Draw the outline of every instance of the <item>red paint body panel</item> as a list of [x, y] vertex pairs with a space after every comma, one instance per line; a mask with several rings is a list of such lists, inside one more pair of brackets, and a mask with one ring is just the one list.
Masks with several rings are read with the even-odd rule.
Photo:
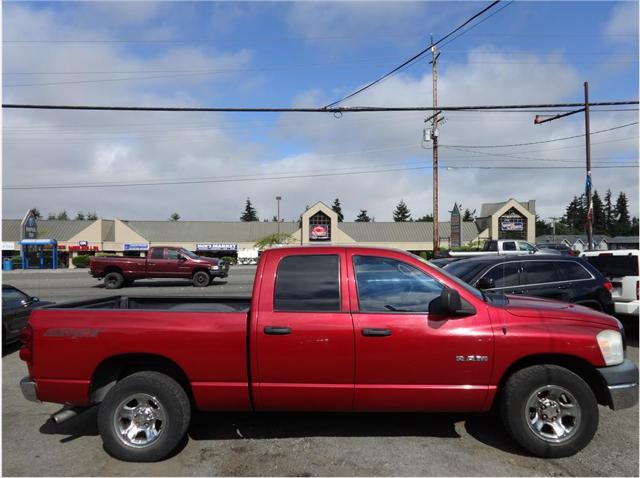
[[[34, 330], [33, 361], [29, 368], [41, 400], [76, 405], [88, 405], [91, 379], [99, 365], [109, 358], [125, 354], [154, 354], [175, 362], [189, 380], [196, 405], [202, 410], [484, 411], [490, 408], [504, 373], [518, 360], [537, 355], [571, 355], [596, 367], [605, 366], [595, 338], [600, 330], [618, 328], [615, 319], [585, 308], [540, 299], [511, 298], [508, 304], [490, 305], [437, 269], [402, 251], [373, 248], [324, 246], [270, 249], [264, 252], [257, 268], [250, 312], [223, 312], [113, 309], [46, 309], [34, 311], [29, 321]], [[393, 258], [414, 266], [446, 286], [457, 290], [476, 312], [464, 317], [447, 317], [415, 313], [360, 313], [352, 259], [354, 255], [369, 255]], [[340, 312], [279, 312], [274, 310], [274, 290], [278, 264], [284, 257], [296, 254], [330, 254], [340, 256]], [[381, 328], [393, 330], [390, 336], [378, 337], [362, 336], [363, 328]], [[289, 335], [265, 335], [265, 326], [291, 327]], [[458, 356], [487, 356], [487, 361], [463, 361]]]

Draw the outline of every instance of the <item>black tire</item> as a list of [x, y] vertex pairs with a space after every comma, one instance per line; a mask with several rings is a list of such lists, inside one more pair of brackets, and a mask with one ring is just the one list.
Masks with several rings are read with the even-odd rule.
[[210, 276], [207, 272], [203, 271], [198, 271], [193, 275], [192, 280], [194, 287], [205, 287], [209, 285], [211, 281], [211, 277]]
[[[503, 389], [500, 412], [505, 427], [514, 440], [534, 455], [547, 458], [553, 458], [571, 456], [585, 447], [593, 438], [597, 430], [599, 418], [598, 404], [593, 392], [587, 383], [579, 376], [565, 368], [553, 365], [536, 365], [518, 371], [509, 377]], [[552, 428], [553, 424], [562, 426], [563, 430], [571, 430], [560, 440], [554, 442], [552, 436], [557, 432]], [[560, 393], [560, 399], [549, 402], [549, 398], [554, 399], [552, 395], [544, 396], [548, 388]], [[530, 399], [539, 404], [544, 410], [527, 406]], [[530, 420], [535, 420], [538, 425], [542, 424], [542, 430], [534, 432], [535, 424], [530, 425]], [[559, 417], [556, 411], [564, 411], [575, 416]], [[561, 402], [574, 402], [574, 407], [563, 407]], [[541, 395], [535, 393], [542, 389]], [[558, 422], [548, 422], [553, 419]]]
[[[162, 460], [172, 453], [185, 438], [190, 421], [191, 412], [189, 399], [183, 388], [174, 380], [168, 376], [158, 372], [146, 371], [130, 375], [118, 382], [108, 393], [99, 408], [98, 417], [98, 428], [106, 451], [114, 457], [125, 461], [138, 462], [150, 462]], [[139, 444], [125, 443], [126, 437], [121, 438], [117, 428], [126, 425], [126, 421], [116, 419], [118, 412], [127, 406], [122, 402], [133, 396], [150, 395], [158, 406], [156, 410], [161, 411], [163, 415], [163, 420], [153, 422], [152, 428], [158, 427], [157, 437], [148, 444]], [[145, 403], [134, 398], [126, 404]], [[141, 431], [134, 439], [139, 436], [144, 440], [145, 432]], [[135, 424], [134, 420], [130, 420], [129, 424]]]
[[118, 272], [112, 272], [107, 274], [104, 278], [104, 284], [106, 289], [117, 289], [121, 288], [124, 284], [124, 278], [122, 274]]

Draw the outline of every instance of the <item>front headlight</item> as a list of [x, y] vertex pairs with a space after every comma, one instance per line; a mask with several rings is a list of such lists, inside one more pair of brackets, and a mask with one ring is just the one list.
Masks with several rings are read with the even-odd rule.
[[218, 270], [219, 268], [219, 266], [217, 265], [213, 265], [209, 268], [212, 270]]
[[623, 344], [622, 337], [619, 331], [609, 330], [603, 330], [597, 334], [597, 341], [601, 352], [607, 366], [621, 364], [624, 359]]

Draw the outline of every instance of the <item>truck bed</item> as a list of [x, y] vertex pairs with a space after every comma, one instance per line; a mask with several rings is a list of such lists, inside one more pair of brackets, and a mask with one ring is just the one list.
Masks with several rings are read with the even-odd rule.
[[46, 307], [46, 309], [109, 309], [132, 310], [149, 310], [223, 312], [249, 312], [251, 297], [155, 297], [139, 297], [119, 295], [109, 296], [109, 297], [59, 303]]

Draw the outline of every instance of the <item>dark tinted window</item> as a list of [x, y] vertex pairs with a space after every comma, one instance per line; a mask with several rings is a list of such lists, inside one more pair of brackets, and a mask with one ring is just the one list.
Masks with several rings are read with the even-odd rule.
[[526, 261], [521, 263], [523, 270], [525, 273], [522, 282], [524, 284], [533, 284], [555, 282], [561, 280], [552, 262], [544, 261]]
[[499, 265], [493, 268], [483, 276], [487, 278], [493, 279], [496, 288], [505, 287], [510, 287], [519, 285], [519, 273], [520, 263], [514, 262], [507, 262]]
[[14, 307], [21, 306], [23, 300], [27, 300], [28, 298], [26, 295], [14, 289], [3, 289], [2, 294], [3, 304], [5, 307], [9, 307], [13, 308]]
[[354, 265], [356, 277], [359, 305], [359, 310], [363, 312], [427, 312], [431, 301], [440, 296], [443, 286], [434, 279], [413, 266], [394, 259], [371, 256], [354, 256]]
[[564, 280], [572, 280], [591, 279], [591, 276], [584, 267], [579, 264], [580, 263], [565, 261], [559, 261], [555, 263], [558, 269]]
[[503, 250], [506, 251], [514, 251], [516, 250], [516, 246], [515, 242], [504, 242], [503, 245]]
[[167, 252], [167, 259], [171, 259], [176, 260], [178, 259], [179, 253], [177, 250], [168, 249]]
[[602, 254], [595, 257], [584, 257], [604, 275], [608, 277], [639, 276], [638, 255], [608, 255]]
[[339, 257], [335, 255], [293, 255], [284, 258], [278, 266], [275, 285], [274, 310], [279, 311], [340, 311]]
[[162, 248], [154, 248], [151, 253], [151, 258], [154, 259], [162, 259], [163, 257], [163, 253], [164, 249]]
[[462, 259], [463, 260], [455, 261], [445, 266], [446, 271], [453, 275], [458, 277], [464, 281], [469, 283], [480, 273], [487, 267], [487, 262]]

